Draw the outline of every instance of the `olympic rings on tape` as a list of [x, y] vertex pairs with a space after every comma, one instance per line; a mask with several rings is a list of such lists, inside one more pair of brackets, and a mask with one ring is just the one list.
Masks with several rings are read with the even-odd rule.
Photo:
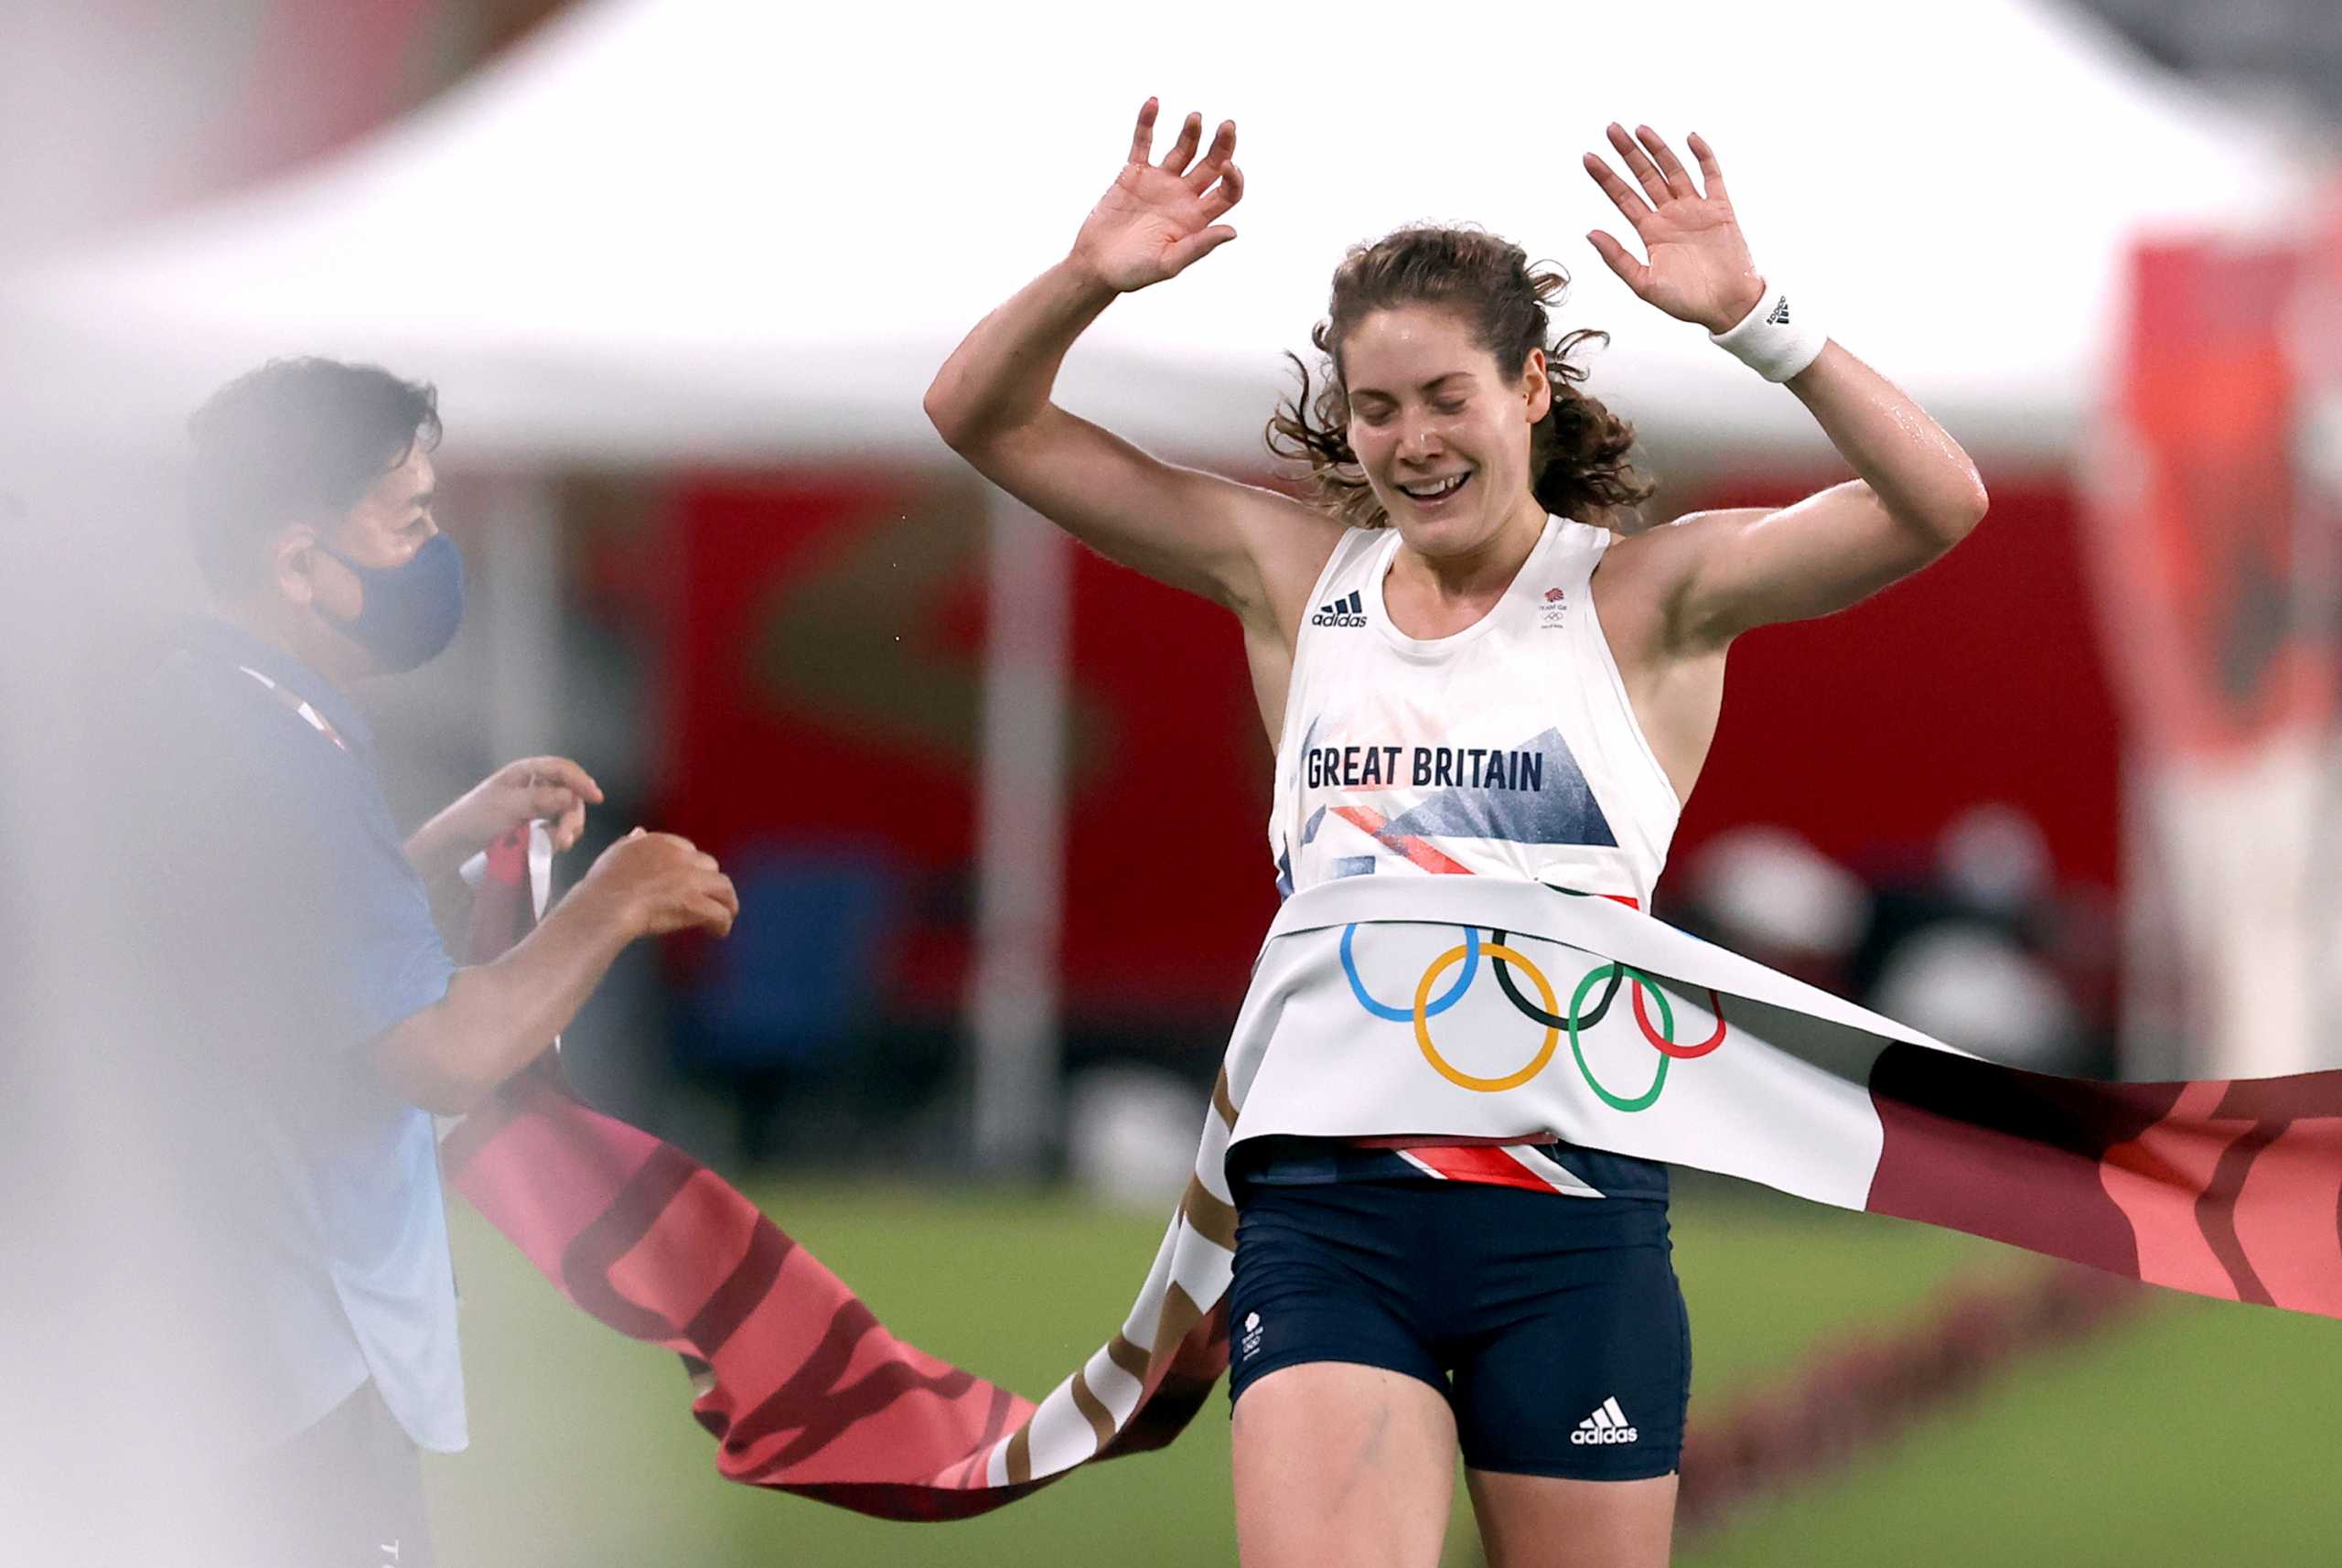
[[[1339, 946], [1342, 967], [1354, 997], [1370, 1015], [1388, 1021], [1411, 1023], [1423, 1058], [1447, 1080], [1477, 1092], [1500, 1092], [1530, 1081], [1549, 1064], [1565, 1031], [1574, 1061], [1588, 1088], [1608, 1107], [1627, 1114], [1649, 1109], [1660, 1098], [1672, 1061], [1701, 1058], [1719, 1048], [1729, 1031], [1719, 994], [1711, 988], [1709, 999], [1715, 1021], [1713, 1032], [1699, 1043], [1679, 1044], [1673, 1040], [1674, 1018], [1668, 995], [1651, 976], [1616, 961], [1599, 965], [1582, 977], [1563, 1012], [1546, 975], [1520, 951], [1508, 945], [1508, 931], [1495, 929], [1484, 944], [1476, 928], [1464, 927], [1466, 941], [1434, 958], [1419, 981], [1410, 1009], [1403, 1010], [1378, 1002], [1366, 990], [1353, 957], [1356, 923], [1346, 927]], [[1510, 1073], [1486, 1077], [1467, 1073], [1445, 1060], [1432, 1039], [1427, 1022], [1452, 1007], [1470, 988], [1484, 951], [1504, 995], [1519, 1015], [1545, 1027], [1545, 1036], [1531, 1060]], [[1660, 1057], [1650, 1085], [1638, 1096], [1617, 1094], [1597, 1079], [1585, 1054], [1580, 1036], [1605, 1018], [1623, 983], [1632, 984], [1632, 1009], [1640, 1034]], [[1516, 967], [1527, 972], [1542, 1005], [1523, 996], [1511, 971]], [[1464, 970], [1439, 998], [1430, 995], [1442, 974], [1460, 962]], [[1587, 1007], [1587, 993], [1606, 979], [1607, 984], [1599, 1000]], [[1646, 996], [1656, 1000], [1660, 1016], [1655, 1026], [1649, 1015]]]
[[1709, 993], [1711, 1007], [1715, 1018], [1715, 1027], [1708, 1038], [1694, 1045], [1678, 1045], [1671, 1041], [1672, 1026], [1664, 994], [1653, 984], [1651, 993], [1659, 997], [1664, 1030], [1654, 1031], [1644, 1007], [1644, 986], [1638, 983], [1634, 989], [1633, 1006], [1638, 1023], [1647, 1041], [1665, 1056], [1679, 1060], [1696, 1059], [1710, 1054], [1723, 1044], [1727, 1029], [1719, 995], [1712, 988]]
[[1466, 948], [1456, 950], [1465, 953], [1465, 970], [1445, 995], [1425, 1006], [1419, 1002], [1415, 1012], [1380, 1004], [1367, 992], [1358, 971], [1352, 952], [1356, 923], [1346, 926], [1339, 945], [1340, 960], [1353, 996], [1370, 1015], [1389, 1022], [1408, 1023], [1418, 1012], [1426, 1016], [1436, 1016], [1454, 1005], [1468, 989], [1477, 974], [1480, 948], [1477, 929], [1466, 928]]
[[[1633, 1007], [1638, 1025], [1647, 1042], [1664, 1055], [1677, 1059], [1695, 1059], [1712, 1053], [1723, 1044], [1728, 1031], [1718, 993], [1709, 989], [1710, 1007], [1715, 1018], [1714, 1029], [1707, 1038], [1694, 1045], [1677, 1045], [1671, 1041], [1671, 1026], [1656, 1029], [1650, 1022], [1645, 1004], [1645, 986], [1657, 995], [1658, 986], [1638, 972], [1616, 964], [1608, 966], [1610, 983], [1592, 1010], [1578, 1018], [1578, 1026], [1591, 1028], [1601, 1022], [1615, 997], [1621, 980], [1631, 974], [1634, 978]], [[1492, 964], [1500, 988], [1515, 1009], [1532, 1021], [1557, 1027], [1569, 1027], [1569, 1020], [1553, 1015], [1549, 1008], [1542, 1011], [1521, 996], [1502, 961]], [[1502, 944], [1508, 934], [1500, 929], [1491, 932], [1491, 941]], [[1667, 1004], [1661, 996], [1662, 1018], [1668, 1015]]]
[[[1476, 1092], [1497, 1093], [1530, 1081], [1548, 1064], [1557, 1047], [1561, 1030], [1549, 1025], [1539, 1049], [1528, 1064], [1509, 1074], [1495, 1077], [1479, 1077], [1464, 1072], [1449, 1064], [1440, 1054], [1431, 1038], [1427, 1020], [1435, 1008], [1427, 1004], [1432, 985], [1445, 970], [1467, 957], [1467, 952], [1480, 950], [1477, 943], [1453, 948], [1433, 961], [1418, 983], [1412, 1017], [1418, 1047], [1430, 1065], [1448, 1080]], [[1526, 971], [1549, 1009], [1555, 1002], [1554, 993], [1542, 972], [1516, 950], [1493, 942], [1484, 950], [1494, 962], [1510, 962]], [[1461, 987], [1451, 990], [1449, 1000], [1460, 992]], [[1477, 932], [1467, 929], [1468, 934], [1477, 939]]]
[[[1492, 969], [1508, 1001], [1525, 1017], [1556, 1029], [1569, 1027], [1569, 1020], [1553, 1013], [1551, 1002], [1542, 1011], [1520, 994], [1506, 963], [1499, 961], [1492, 962]], [[1599, 1024], [1606, 1014], [1624, 978], [1624, 970], [1617, 970], [1599, 1002], [1578, 1020], [1583, 1027], [1591, 1027]], [[1500, 945], [1509, 940], [1509, 933], [1501, 929], [1491, 931], [1491, 941]]]
[[[1597, 1079], [1585, 1058], [1580, 1043], [1579, 1011], [1588, 992], [1606, 972], [1624, 971], [1635, 978], [1638, 1017], [1641, 1017], [1640, 1002], [1647, 977], [1620, 964], [1614, 963], [1592, 969], [1581, 981], [1571, 1000], [1568, 1030], [1574, 1058], [1587, 1085], [1604, 1103], [1621, 1112], [1638, 1112], [1655, 1104], [1663, 1090], [1672, 1058], [1670, 1053], [1662, 1051], [1652, 1082], [1642, 1095], [1630, 1099], [1615, 1094]], [[1671, 1008], [1663, 992], [1650, 982], [1650, 990], [1659, 1000], [1663, 1034], [1671, 1037], [1673, 1026]]]

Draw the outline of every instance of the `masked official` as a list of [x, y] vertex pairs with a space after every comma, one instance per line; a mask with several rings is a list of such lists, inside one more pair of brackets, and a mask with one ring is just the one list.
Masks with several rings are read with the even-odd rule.
[[184, 1560], [412, 1568], [431, 1563], [417, 1450], [459, 1450], [467, 1439], [447, 1235], [431, 1113], [466, 1112], [542, 1052], [631, 940], [691, 927], [727, 934], [737, 900], [714, 859], [679, 837], [638, 832], [611, 847], [527, 940], [492, 964], [458, 968], [433, 923], [429, 886], [514, 825], [545, 820], [558, 849], [574, 844], [601, 791], [575, 761], [544, 756], [504, 767], [409, 836], [399, 832], [378, 780], [375, 735], [348, 693], [361, 683], [416, 669], [448, 645], [464, 614], [463, 561], [437, 523], [434, 450], [441, 430], [433, 389], [372, 368], [315, 359], [272, 362], [221, 389], [193, 418], [192, 541], [211, 599], [149, 672], [138, 703], [139, 733], [165, 802], [150, 821], [155, 979], [167, 1001], [166, 1076], [183, 1087], [202, 1212], [214, 1217], [227, 1303], [188, 1354], [205, 1368], [206, 1452], [226, 1507], [199, 1531]]

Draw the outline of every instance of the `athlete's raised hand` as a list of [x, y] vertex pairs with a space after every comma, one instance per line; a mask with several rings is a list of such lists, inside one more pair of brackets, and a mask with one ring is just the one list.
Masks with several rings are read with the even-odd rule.
[[1244, 180], [1233, 159], [1237, 133], [1233, 121], [1222, 122], [1200, 160], [1202, 116], [1190, 113], [1171, 148], [1159, 162], [1153, 161], [1152, 145], [1159, 102], [1151, 97], [1139, 111], [1126, 164], [1083, 224], [1073, 245], [1073, 258], [1118, 292], [1131, 292], [1176, 275], [1201, 256], [1236, 236], [1234, 229], [1219, 221], [1242, 197]]
[[1688, 144], [1700, 166], [1705, 190], [1697, 187], [1666, 142], [1650, 126], [1638, 126], [1633, 137], [1615, 121], [1607, 128], [1608, 140], [1640, 188], [1630, 186], [1596, 152], [1585, 155], [1585, 168], [1627, 219], [1644, 247], [1649, 260], [1639, 263], [1614, 236], [1598, 230], [1586, 236], [1606, 263], [1642, 299], [1675, 317], [1722, 333], [1741, 320], [1764, 296], [1763, 278], [1755, 269], [1736, 220], [1717, 160], [1705, 140], [1694, 132]]

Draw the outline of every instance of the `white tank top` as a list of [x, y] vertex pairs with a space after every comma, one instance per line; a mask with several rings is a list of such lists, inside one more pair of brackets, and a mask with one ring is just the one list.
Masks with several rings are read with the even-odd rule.
[[1640, 730], [1595, 610], [1589, 579], [1614, 536], [1604, 530], [1552, 516], [1518, 575], [1487, 617], [1450, 637], [1417, 640], [1391, 623], [1382, 586], [1402, 539], [1395, 529], [1350, 529], [1316, 582], [1297, 640], [1278, 752], [1269, 838], [1283, 894], [1351, 875], [1485, 875], [1531, 880], [1583, 893], [1631, 898], [1647, 910], [1681, 810], [1674, 790]]

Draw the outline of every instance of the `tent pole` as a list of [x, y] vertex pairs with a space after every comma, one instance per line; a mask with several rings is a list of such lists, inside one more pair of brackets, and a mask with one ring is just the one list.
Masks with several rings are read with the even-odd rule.
[[486, 725], [490, 753], [497, 764], [561, 747], [560, 630], [557, 602], [561, 587], [556, 510], [552, 485], [540, 470], [530, 468], [496, 475], [489, 481], [489, 519], [482, 543], [489, 563], [484, 619], [489, 635]]
[[1062, 915], [1066, 697], [1072, 557], [1058, 531], [1004, 492], [986, 487], [987, 630], [981, 713], [974, 928], [968, 1011], [973, 1052], [972, 1150], [978, 1170], [994, 1176], [1031, 1177], [1046, 1168], [1057, 1134], [1060, 1041], [1058, 962]]

